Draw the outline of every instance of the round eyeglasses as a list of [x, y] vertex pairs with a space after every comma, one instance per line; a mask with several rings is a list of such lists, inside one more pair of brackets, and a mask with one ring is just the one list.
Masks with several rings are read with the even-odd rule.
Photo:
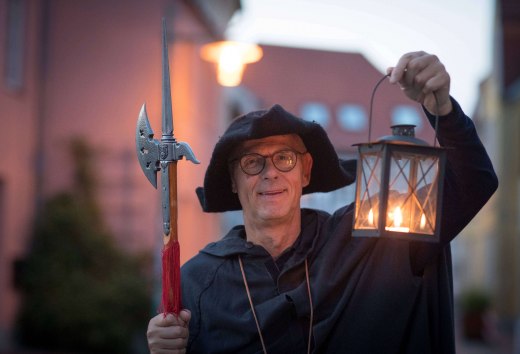
[[242, 170], [245, 174], [253, 176], [260, 174], [264, 170], [266, 163], [266, 159], [270, 158], [275, 168], [282, 172], [289, 172], [296, 166], [298, 154], [305, 154], [306, 152], [303, 153], [291, 150], [282, 150], [269, 155], [263, 155], [256, 153], [251, 153], [243, 155], [240, 157], [231, 161], [232, 162], [238, 161]]

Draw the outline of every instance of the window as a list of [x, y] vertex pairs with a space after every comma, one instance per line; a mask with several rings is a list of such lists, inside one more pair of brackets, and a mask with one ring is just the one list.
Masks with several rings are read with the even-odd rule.
[[7, 5], [7, 21], [5, 57], [4, 77], [7, 88], [14, 91], [22, 89], [23, 85], [24, 74], [23, 70], [24, 66], [24, 49], [25, 27], [25, 0], [8, 0]]
[[397, 105], [392, 111], [392, 125], [403, 124], [410, 124], [416, 126], [416, 131], [420, 130], [422, 126], [422, 120], [416, 108], [412, 106], [406, 105]]
[[338, 123], [343, 130], [354, 132], [360, 132], [366, 129], [368, 124], [366, 111], [363, 106], [354, 104], [343, 104], [338, 108], [337, 113], [337, 117]]
[[329, 110], [326, 105], [316, 102], [309, 102], [304, 104], [301, 108], [300, 113], [302, 118], [307, 121], [313, 121], [319, 124], [324, 128], [328, 126], [330, 119], [330, 114]]

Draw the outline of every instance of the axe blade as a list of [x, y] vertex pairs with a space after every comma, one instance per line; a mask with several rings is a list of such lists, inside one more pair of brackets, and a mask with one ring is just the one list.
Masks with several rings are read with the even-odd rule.
[[147, 178], [154, 187], [157, 188], [157, 172], [160, 168], [159, 140], [153, 139], [154, 134], [148, 119], [145, 104], [143, 104], [137, 121], [136, 132], [136, 149], [138, 160], [142, 170]]

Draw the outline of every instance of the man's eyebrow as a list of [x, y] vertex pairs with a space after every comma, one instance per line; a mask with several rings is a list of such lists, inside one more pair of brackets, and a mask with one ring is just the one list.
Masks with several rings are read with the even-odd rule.
[[[298, 151], [298, 149], [289, 145], [283, 144], [270, 144], [264, 146], [269, 147], [273, 147], [271, 152], [276, 152], [280, 151], [289, 150]], [[237, 153], [238, 151], [240, 156], [241, 155], [251, 153], [256, 153], [261, 154], [259, 151], [259, 147], [263, 146], [261, 145], [257, 145], [250, 147], [246, 148], [242, 147], [241, 149], [237, 149]]]

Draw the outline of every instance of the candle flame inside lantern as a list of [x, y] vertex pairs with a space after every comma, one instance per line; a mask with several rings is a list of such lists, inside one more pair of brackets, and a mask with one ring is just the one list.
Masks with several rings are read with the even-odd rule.
[[385, 229], [389, 231], [404, 232], [408, 233], [410, 231], [408, 227], [402, 227], [401, 225], [403, 222], [403, 215], [400, 207], [399, 206], [394, 209], [393, 216], [393, 224], [394, 225], [385, 227]]
[[396, 207], [394, 211], [394, 226], [396, 227], [400, 227], [402, 223], [403, 219], [402, 213], [400, 207]]
[[426, 224], [426, 218], [424, 212], [421, 217], [420, 224], [420, 228], [423, 229], [425, 228]]
[[368, 220], [369, 224], [373, 226], [374, 224], [374, 216], [373, 211], [371, 208], [368, 215]]

